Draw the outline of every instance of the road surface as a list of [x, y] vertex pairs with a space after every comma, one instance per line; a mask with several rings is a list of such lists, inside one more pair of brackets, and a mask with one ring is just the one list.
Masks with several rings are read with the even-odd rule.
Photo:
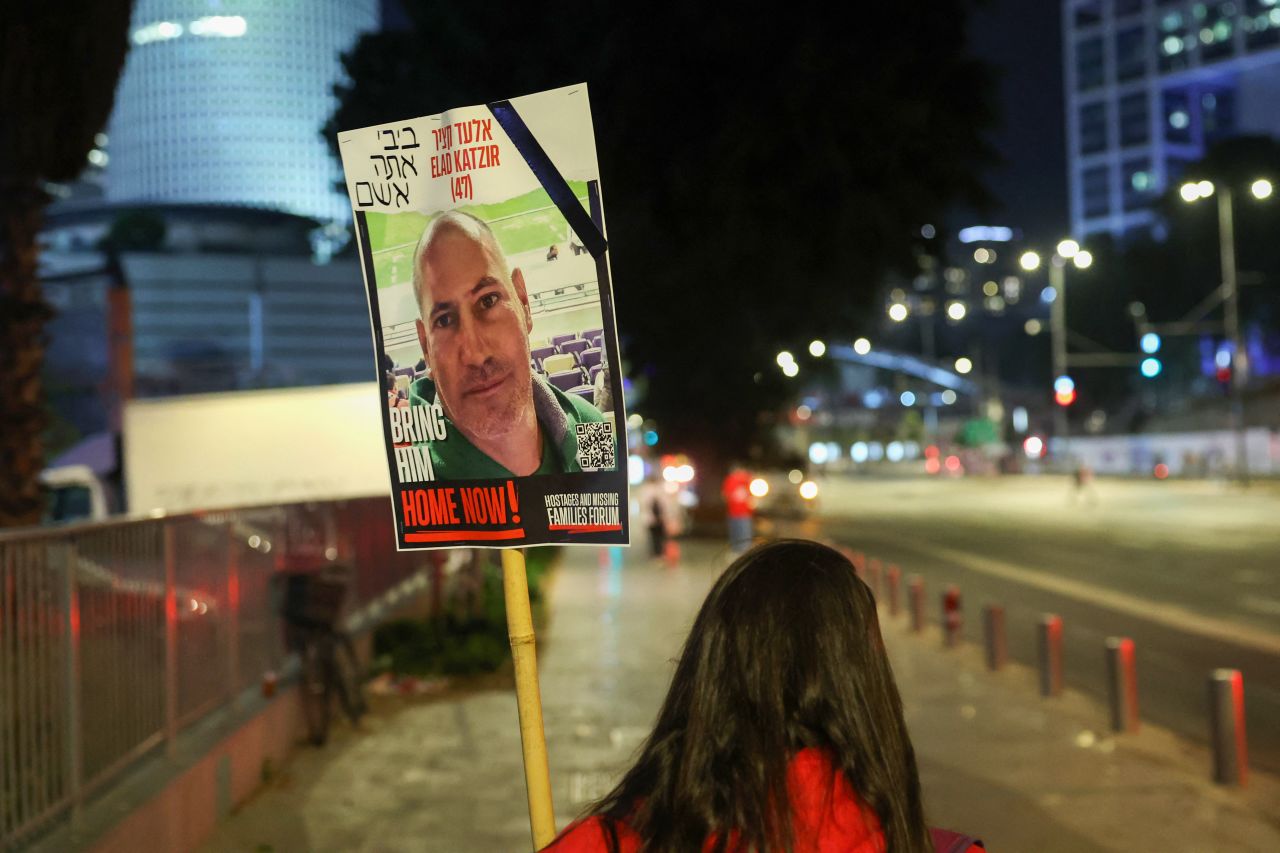
[[1245, 491], [1210, 482], [1099, 481], [1093, 496], [1075, 496], [1064, 478], [943, 479], [831, 478], [823, 479], [819, 522], [781, 529], [830, 537], [925, 579], [929, 619], [936, 619], [942, 587], [953, 582], [962, 589], [968, 639], [981, 643], [981, 606], [991, 602], [1005, 605], [1010, 656], [1034, 665], [1037, 626], [1042, 613], [1055, 613], [1063, 617], [1067, 684], [1105, 699], [1105, 639], [1110, 636], [1129, 636], [1136, 642], [1141, 714], [1199, 742], [1207, 741], [1207, 679], [1214, 668], [1227, 667], [1243, 671], [1251, 764], [1280, 772], [1280, 492], [1265, 485]]

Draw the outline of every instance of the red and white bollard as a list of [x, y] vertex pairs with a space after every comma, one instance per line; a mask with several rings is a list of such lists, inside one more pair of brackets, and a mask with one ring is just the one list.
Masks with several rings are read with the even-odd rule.
[[860, 578], [862, 577], [862, 572], [859, 567], [861, 557], [859, 552], [853, 550], [846, 546], [840, 545], [836, 548], [850, 563], [853, 567], [856, 575]]
[[1136, 732], [1139, 728], [1135, 648], [1132, 638], [1109, 637], [1106, 641], [1109, 694], [1112, 730], [1118, 732]]
[[1248, 764], [1244, 709], [1243, 679], [1240, 671], [1226, 668], [1214, 670], [1209, 679], [1211, 742], [1213, 751], [1214, 781], [1220, 784], [1244, 787], [1247, 783], [1248, 773]]
[[892, 617], [896, 617], [900, 613], [901, 581], [901, 575], [900, 568], [895, 564], [890, 564], [887, 571], [889, 612]]
[[918, 576], [912, 576], [909, 581], [909, 591], [911, 611], [911, 630], [916, 633], [922, 632], [925, 624], [924, 595], [924, 580]]
[[986, 661], [988, 669], [992, 671], [1000, 671], [1007, 661], [1007, 646], [1004, 608], [999, 605], [987, 605], [984, 609], [984, 641]]
[[1042, 617], [1039, 627], [1039, 662], [1041, 695], [1048, 697], [1057, 696], [1061, 693], [1063, 680], [1062, 663], [1062, 620], [1058, 615], [1047, 614]]
[[959, 587], [950, 584], [942, 596], [942, 625], [946, 647], [954, 647], [959, 644], [963, 623], [961, 607], [961, 597]]

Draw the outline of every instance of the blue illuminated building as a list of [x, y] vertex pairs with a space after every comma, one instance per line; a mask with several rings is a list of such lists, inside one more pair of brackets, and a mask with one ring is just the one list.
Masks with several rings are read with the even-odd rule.
[[349, 219], [349, 202], [334, 189], [341, 173], [319, 132], [334, 107], [333, 85], [342, 78], [339, 54], [352, 46], [361, 33], [379, 27], [378, 0], [308, 0], [304, 3], [257, 0], [138, 0], [133, 13], [130, 49], [109, 127], [104, 180], [107, 201], [116, 204], [147, 202], [263, 207], [326, 221]]
[[1063, 0], [1064, 65], [1069, 191], [1072, 233], [1079, 238], [1104, 231], [1119, 235], [1160, 228], [1150, 203], [1178, 180], [1187, 165], [1200, 159], [1215, 140], [1242, 134], [1280, 134], [1280, 0]]
[[[77, 183], [50, 188], [54, 195], [41, 236], [41, 275], [45, 293], [59, 314], [49, 327], [48, 389], [52, 407], [82, 435], [115, 428], [105, 388], [115, 372], [128, 376], [133, 395], [141, 397], [373, 380], [374, 364], [361, 271], [352, 251], [331, 258], [350, 215], [349, 201], [337, 190], [341, 172], [319, 131], [334, 108], [333, 86], [343, 78], [339, 55], [379, 24], [379, 0], [136, 0], [130, 31], [130, 47], [108, 128], [99, 138]], [[110, 334], [128, 331], [127, 364], [108, 364]], [[129, 221], [143, 233], [106, 248], [113, 228]]]

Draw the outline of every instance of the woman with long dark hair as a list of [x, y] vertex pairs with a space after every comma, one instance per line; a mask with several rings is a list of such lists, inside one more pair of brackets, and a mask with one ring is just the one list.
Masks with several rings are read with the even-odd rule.
[[923, 853], [934, 850], [925, 821], [914, 754], [903, 718], [901, 702], [882, 642], [873, 595], [841, 553], [812, 541], [784, 540], [755, 547], [729, 566], [711, 589], [693, 625], [653, 731], [620, 784], [546, 849], [552, 853], [591, 851], [669, 853], [772, 851], [840, 851], [844, 853]]

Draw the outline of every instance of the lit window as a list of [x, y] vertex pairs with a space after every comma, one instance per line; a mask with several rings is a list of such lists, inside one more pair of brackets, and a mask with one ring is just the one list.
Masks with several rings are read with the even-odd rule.
[[1150, 204], [1155, 195], [1155, 182], [1149, 158], [1141, 158], [1127, 161], [1123, 165], [1124, 184], [1122, 188], [1123, 206], [1126, 212], [1143, 208]]
[[1241, 24], [1246, 33], [1245, 40], [1246, 46], [1252, 50], [1277, 44], [1280, 40], [1280, 4], [1275, 0], [1246, 0], [1246, 12]]
[[1201, 54], [1203, 61], [1213, 61], [1228, 57], [1234, 52], [1234, 26], [1233, 21], [1238, 12], [1234, 0], [1222, 0], [1209, 4], [1198, 4], [1196, 8], [1198, 17], [1202, 7], [1204, 12], [1199, 33], [1200, 41], [1204, 44]]
[[1155, 35], [1157, 44], [1158, 66], [1161, 73], [1188, 67], [1190, 60], [1187, 52], [1196, 46], [1196, 37], [1188, 31], [1188, 24], [1181, 12], [1173, 11], [1163, 15], [1160, 21], [1159, 30]]
[[1181, 143], [1189, 143], [1193, 141], [1192, 132], [1192, 102], [1188, 92], [1181, 90], [1170, 90], [1163, 93], [1163, 111], [1165, 123], [1165, 139], [1170, 142]]
[[1220, 90], [1222, 91], [1204, 93], [1201, 98], [1201, 119], [1206, 142], [1212, 142], [1220, 138], [1233, 135], [1236, 131], [1235, 118], [1235, 98], [1232, 90]]

